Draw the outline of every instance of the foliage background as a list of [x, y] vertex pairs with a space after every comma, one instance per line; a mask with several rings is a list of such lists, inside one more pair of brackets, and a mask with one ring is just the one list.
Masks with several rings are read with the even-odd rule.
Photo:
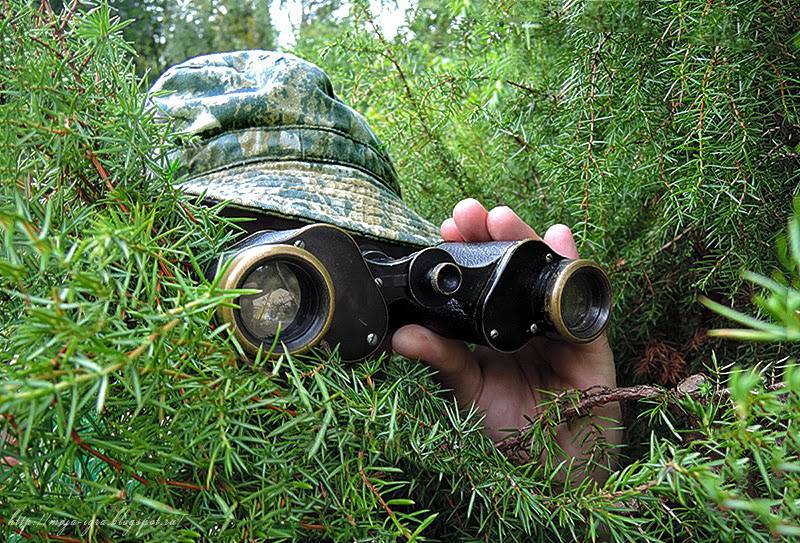
[[[459, 2], [272, 2], [272, 11], [292, 11], [297, 27], [272, 29], [268, 3], [248, 0], [192, 2], [132, 0], [112, 2], [122, 15], [138, 18], [124, 33], [139, 52], [137, 68], [151, 79], [168, 66], [202, 52], [246, 47], [273, 48], [282, 34], [290, 34], [289, 50], [324, 67], [343, 99], [363, 112], [390, 149], [402, 178], [406, 198], [434, 222], [441, 222], [460, 198], [474, 196], [487, 206], [510, 205], [541, 231], [554, 222], [564, 222], [575, 231], [583, 255], [600, 260], [612, 270], [617, 304], [614, 337], [622, 378], [674, 384], [706, 361], [713, 347], [704, 337], [711, 316], [696, 302], [699, 294], [746, 303], [753, 292], [739, 289], [741, 269], [768, 271], [775, 262], [773, 242], [788, 218], [792, 194], [798, 193], [800, 132], [797, 100], [800, 75], [800, 22], [791, 2], [644, 2], [623, 0]], [[404, 22], [390, 40], [384, 30], [386, 11]], [[725, 356], [779, 357], [781, 353], [770, 347], [759, 352], [726, 352]]]
[[[285, 29], [272, 27], [271, 14], [291, 6], [244, 0], [132, 0], [104, 3], [7, 0], [0, 15], [0, 211], [3, 239], [0, 275], [3, 445], [0, 514], [11, 538], [56, 536], [47, 518], [83, 523], [60, 531], [65, 540], [168, 539], [516, 540], [524, 533], [537, 540], [635, 540], [762, 541], [799, 535], [800, 492], [797, 433], [798, 382], [792, 342], [740, 346], [706, 337], [705, 330], [721, 321], [696, 301], [701, 294], [725, 306], [747, 307], [756, 290], [739, 279], [744, 268], [768, 275], [755, 284], [768, 290], [757, 310], [776, 321], [769, 339], [797, 339], [800, 259], [800, 233], [784, 236], [800, 178], [800, 17], [790, 1], [411, 2], [405, 5], [302, 1], [292, 50], [326, 68], [342, 98], [365, 113], [396, 159], [406, 198], [433, 221], [445, 219], [457, 199], [474, 195], [488, 206], [509, 205], [541, 230], [556, 220], [574, 228], [583, 255], [600, 260], [612, 271], [617, 303], [612, 335], [621, 382], [670, 385], [703, 368], [712, 375], [693, 397], [667, 392], [628, 412], [629, 442], [621, 469], [603, 485], [560, 486], [550, 463], [515, 466], [481, 436], [475, 413], [459, 413], [423, 367], [397, 358], [345, 367], [333, 360], [283, 360], [278, 364], [241, 365], [222, 331], [209, 323], [214, 306], [234, 296], [198, 279], [197, 272], [226, 244], [233, 228], [210, 210], [196, 207], [171, 189], [172, 171], [152, 150], [170, 144], [168, 127], [156, 126], [141, 105], [146, 83], [167, 66], [204, 51], [275, 46]], [[558, 412], [530, 430], [535, 448], [547, 449]], [[123, 517], [151, 518], [155, 514], [178, 523], [126, 532]], [[400, 32], [390, 37], [377, 15], [387, 8], [404, 11]], [[727, 310], [746, 327], [762, 326]]]

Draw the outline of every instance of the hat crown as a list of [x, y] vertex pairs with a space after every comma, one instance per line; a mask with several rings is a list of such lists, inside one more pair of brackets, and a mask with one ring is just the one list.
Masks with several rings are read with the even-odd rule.
[[396, 172], [385, 148], [362, 115], [342, 102], [335, 94], [329, 78], [317, 65], [290, 54], [259, 50], [249, 50], [199, 56], [168, 69], [152, 86], [150, 99], [159, 116], [170, 118], [178, 132], [200, 138], [176, 152], [183, 172], [190, 177], [256, 161], [297, 160], [354, 167], [368, 174], [384, 187], [399, 195], [400, 191]]

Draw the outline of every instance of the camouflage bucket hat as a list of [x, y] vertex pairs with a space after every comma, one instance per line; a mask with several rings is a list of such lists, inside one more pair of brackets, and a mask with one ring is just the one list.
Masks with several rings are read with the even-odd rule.
[[197, 137], [172, 153], [185, 177], [179, 187], [186, 192], [213, 201], [227, 201], [238, 207], [271, 215], [332, 224], [364, 236], [415, 245], [429, 245], [438, 240], [438, 229], [409, 208], [402, 200], [396, 171], [388, 154], [363, 117], [336, 97], [329, 79], [319, 67], [290, 54], [254, 50], [206, 55], [191, 59], [169, 69], [155, 83], [150, 91], [150, 101], [162, 118], [170, 118], [180, 133]]

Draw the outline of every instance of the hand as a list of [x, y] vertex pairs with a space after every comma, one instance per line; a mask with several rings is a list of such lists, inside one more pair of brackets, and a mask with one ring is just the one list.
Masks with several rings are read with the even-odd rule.
[[[472, 353], [463, 342], [442, 337], [420, 325], [408, 325], [399, 329], [393, 336], [393, 349], [404, 357], [423, 360], [438, 371], [438, 379], [454, 392], [460, 406], [465, 409], [475, 404], [485, 415], [485, 433], [496, 441], [508, 436], [508, 432], [524, 428], [528, 423], [527, 419], [536, 415], [542, 402], [550, 399], [546, 391], [558, 392], [567, 389], [587, 389], [594, 386], [616, 387], [616, 380], [613, 354], [605, 334], [589, 344], [575, 344], [537, 336], [520, 350], [511, 354], [500, 353], [479, 345]], [[500, 240], [541, 239], [532, 228], [525, 223], [508, 207], [498, 207], [489, 212], [475, 199], [466, 199], [456, 204], [452, 217], [442, 224], [441, 233], [444, 240], [474, 242]], [[564, 225], [554, 225], [547, 230], [543, 239], [554, 251], [568, 258], [578, 258], [577, 248], [570, 230]], [[569, 457], [582, 458], [591, 444], [578, 442], [581, 424], [561, 425], [555, 439]], [[620, 420], [620, 406], [616, 403], [594, 409], [594, 423], [603, 426], [606, 441], [617, 445], [621, 439], [620, 431], [615, 429], [616, 424], [606, 419]]]

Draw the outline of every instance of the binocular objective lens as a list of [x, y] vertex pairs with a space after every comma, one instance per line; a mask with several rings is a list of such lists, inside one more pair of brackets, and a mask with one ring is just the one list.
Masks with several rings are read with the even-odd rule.
[[581, 343], [591, 341], [601, 334], [608, 322], [612, 303], [610, 282], [604, 271], [594, 263], [586, 260], [571, 260], [565, 259], [558, 263], [555, 273], [550, 276], [546, 306], [551, 321], [559, 335], [572, 341]]
[[292, 264], [273, 260], [256, 268], [245, 278], [242, 288], [251, 289], [260, 289], [259, 293], [240, 297], [240, 317], [245, 328], [255, 337], [265, 339], [273, 337], [280, 331], [285, 332], [289, 329], [296, 319], [302, 303], [301, 286]]
[[576, 272], [565, 285], [561, 298], [561, 313], [567, 327], [579, 337], [593, 327], [603, 309], [604, 303], [602, 299], [603, 295], [603, 287], [598, 282], [589, 269], [584, 269]]
[[318, 344], [324, 337], [331, 323], [334, 306], [334, 287], [327, 269], [314, 255], [295, 245], [264, 244], [251, 246], [236, 253], [220, 279], [220, 286], [224, 289], [250, 289], [256, 293], [240, 296], [233, 301], [237, 306], [222, 305], [217, 308], [218, 318], [229, 326], [242, 348], [250, 354], [256, 354], [262, 349], [275, 348], [278, 356], [284, 353], [296, 354], [301, 353]]

